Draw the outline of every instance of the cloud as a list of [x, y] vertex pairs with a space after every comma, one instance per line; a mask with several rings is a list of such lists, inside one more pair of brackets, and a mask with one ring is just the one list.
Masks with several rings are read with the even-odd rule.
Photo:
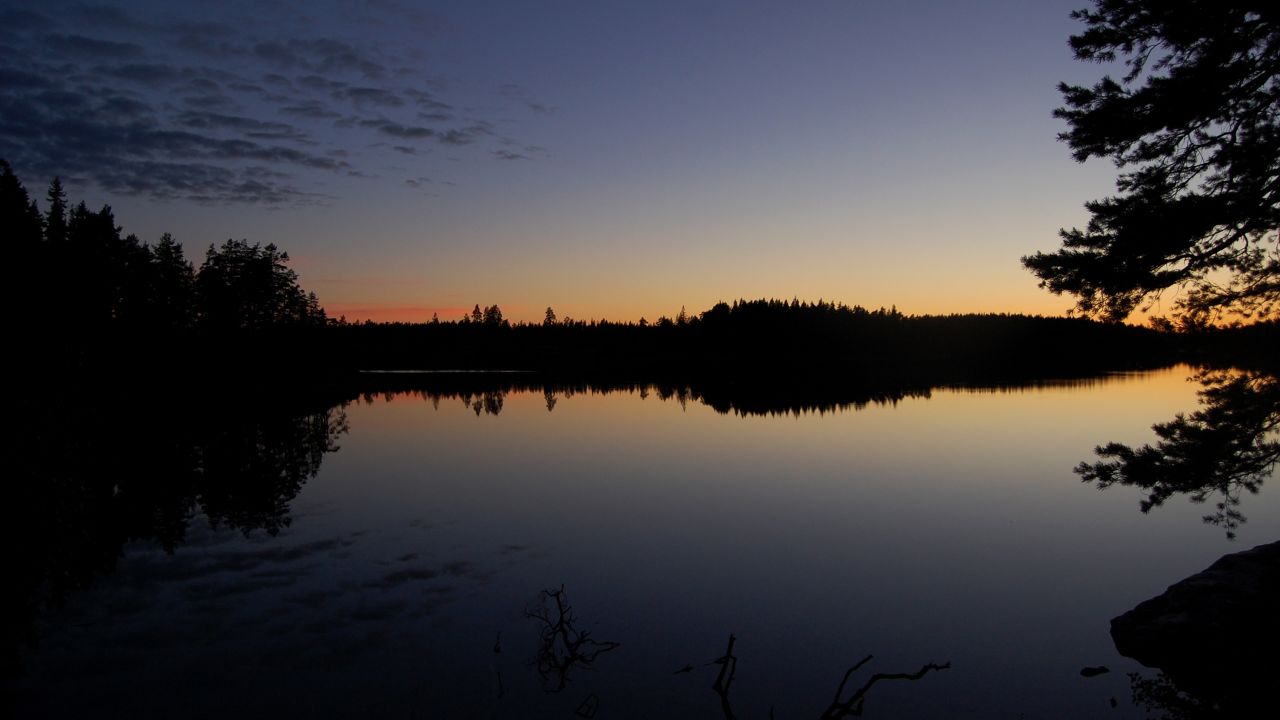
[[410, 98], [419, 106], [431, 110], [447, 110], [452, 109], [450, 105], [437, 99], [435, 95], [429, 92], [413, 88], [405, 89], [405, 94]]
[[42, 30], [52, 27], [54, 23], [47, 17], [35, 12], [23, 9], [12, 9], [0, 13], [0, 25], [14, 31], [23, 31]]
[[136, 118], [148, 115], [153, 111], [151, 106], [136, 99], [125, 96], [111, 96], [103, 101], [100, 109], [106, 113], [124, 118]]
[[82, 5], [75, 10], [80, 21], [91, 27], [136, 30], [148, 30], [149, 26], [145, 23], [138, 20], [118, 7], [103, 5]]
[[253, 118], [209, 112], [189, 111], [180, 114], [176, 119], [179, 124], [189, 128], [212, 130], [231, 130], [256, 139], [280, 139], [304, 142], [308, 141], [307, 135], [299, 129], [286, 123], [258, 120]]
[[340, 117], [341, 113], [333, 110], [321, 103], [316, 101], [304, 101], [297, 104], [283, 106], [277, 110], [281, 114], [316, 119], [328, 119]]
[[297, 79], [296, 84], [300, 87], [315, 90], [329, 92], [337, 92], [346, 87], [346, 83], [332, 80], [318, 75], [312, 74], [303, 76]]
[[505, 97], [516, 100], [522, 104], [528, 109], [538, 114], [546, 114], [555, 112], [556, 108], [531, 97], [523, 87], [514, 83], [507, 83], [499, 86], [499, 92]]
[[110, 78], [124, 80], [145, 85], [154, 85], [164, 83], [176, 82], [182, 78], [182, 74], [179, 69], [169, 65], [154, 63], [130, 63], [128, 64], [111, 66], [107, 65], [100, 65], [94, 68], [95, 72]]
[[402, 107], [406, 104], [397, 94], [384, 88], [366, 87], [350, 87], [334, 91], [332, 96], [336, 99], [344, 99], [350, 101], [358, 107], [363, 107], [371, 105], [382, 107]]
[[55, 85], [46, 78], [36, 74], [10, 68], [0, 67], [0, 87], [17, 90], [50, 88]]
[[483, 137], [494, 135], [490, 125], [481, 121], [465, 127], [450, 129], [438, 134], [439, 143], [449, 145], [468, 145]]
[[421, 126], [406, 126], [384, 118], [360, 120], [358, 123], [362, 126], [375, 129], [379, 132], [394, 137], [408, 139], [422, 139], [435, 137], [438, 133], [433, 129]]
[[126, 59], [144, 56], [144, 51], [141, 45], [102, 40], [79, 35], [71, 35], [49, 34], [44, 37], [45, 48], [61, 55], [69, 57], [93, 59]]
[[[68, 181], [94, 184], [112, 192], [209, 203], [255, 203], [286, 204], [324, 202], [328, 196], [315, 190], [331, 183], [324, 175], [351, 178], [374, 177], [362, 163], [384, 162], [393, 154], [422, 156], [427, 145], [479, 146], [470, 157], [488, 153], [503, 159], [528, 159], [529, 154], [493, 147], [511, 143], [487, 118], [455, 120], [453, 102], [429, 89], [443, 75], [420, 65], [422, 33], [413, 34], [390, 4], [365, 9], [361, 13], [387, 13], [385, 30], [374, 36], [351, 34], [351, 18], [304, 16], [285, 5], [228, 4], [189, 6], [164, 19], [125, 3], [81, 5], [57, 11], [10, 10], [0, 13], [0, 35], [7, 44], [0, 66], [0, 154], [33, 183], [58, 175]], [[519, 89], [503, 89], [498, 95], [526, 105], [532, 101]], [[404, 180], [412, 188], [429, 182], [424, 176]], [[376, 136], [395, 142], [370, 146]]]
[[[207, 202], [248, 202], [273, 204], [318, 201], [321, 196], [294, 188], [287, 173], [265, 174], [260, 163], [335, 171], [346, 166], [345, 161], [276, 144], [179, 130], [164, 129], [135, 119], [146, 114], [146, 105], [128, 98], [111, 98], [96, 108], [86, 104], [84, 96], [44, 94], [14, 106], [20, 111], [0, 117], [0, 154], [41, 175], [85, 176], [112, 192], [148, 195], [159, 198], [184, 198]], [[221, 116], [205, 115], [204, 121]]]

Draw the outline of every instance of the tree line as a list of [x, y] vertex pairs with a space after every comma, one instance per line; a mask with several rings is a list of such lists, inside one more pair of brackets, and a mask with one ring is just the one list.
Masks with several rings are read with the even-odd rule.
[[822, 300], [740, 299], [699, 312], [634, 322], [587, 321], [560, 316], [548, 306], [541, 323], [512, 323], [497, 305], [478, 305], [460, 319], [417, 323], [354, 323], [328, 319], [315, 294], [303, 291], [285, 253], [275, 246], [236, 240], [209, 246], [199, 268], [187, 259], [183, 246], [166, 233], [153, 245], [122, 233], [109, 206], [93, 212], [83, 202], [71, 207], [57, 178], [49, 186], [43, 211], [5, 162], [0, 159], [0, 218], [13, 259], [6, 288], [28, 351], [19, 356], [33, 368], [77, 369], [106, 363], [109, 373], [159, 357], [219, 371], [233, 384], [246, 379], [232, 367], [275, 369], [271, 380], [374, 369], [520, 369], [561, 375], [625, 376], [645, 380], [772, 375], [806, 383], [837, 375], [871, 383], [926, 384], [1078, 375], [1107, 370], [1158, 366], [1178, 360], [1203, 361], [1229, 347], [1237, 356], [1266, 345], [1278, 336], [1274, 321], [1243, 331], [1176, 332], [1075, 318], [1010, 315], [906, 316], [895, 308], [871, 309]]
[[315, 294], [303, 291], [285, 253], [275, 246], [230, 239], [219, 246], [210, 244], [198, 269], [187, 258], [183, 246], [167, 233], [154, 244], [140, 241], [136, 235], [122, 235], [109, 205], [93, 211], [83, 201], [71, 206], [59, 178], [48, 187], [43, 211], [5, 161], [0, 159], [0, 227], [5, 228], [6, 244], [11, 260], [7, 289], [20, 326], [27, 330], [66, 331], [82, 336], [111, 331], [170, 334], [195, 330], [219, 333], [323, 325], [327, 318]]
[[457, 321], [333, 324], [327, 332], [329, 361], [351, 369], [455, 369], [532, 370], [560, 376], [617, 377], [661, 381], [688, 377], [783, 376], [798, 382], [819, 382], [819, 377], [857, 377], [866, 382], [932, 382], [1073, 375], [1101, 370], [1156, 366], [1174, 361], [1183, 353], [1176, 333], [1086, 319], [1004, 315], [906, 316], [895, 308], [872, 309], [824, 301], [741, 299], [700, 312], [635, 322], [589, 321], [557, 318], [550, 308], [543, 323], [510, 323], [494, 305]]

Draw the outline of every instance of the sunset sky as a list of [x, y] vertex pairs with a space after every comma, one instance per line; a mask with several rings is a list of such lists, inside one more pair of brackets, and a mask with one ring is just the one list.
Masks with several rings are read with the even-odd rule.
[[498, 304], [512, 320], [538, 320], [549, 305], [562, 317], [628, 320], [704, 310], [720, 299], [770, 297], [837, 300], [872, 307], [895, 305], [906, 313], [989, 312], [1063, 313], [1073, 303], [1039, 289], [1018, 258], [1058, 246], [1057, 229], [1085, 222], [1083, 202], [1112, 192], [1115, 168], [1103, 161], [1077, 165], [1056, 137], [1066, 124], [1053, 118], [1058, 82], [1093, 83], [1106, 69], [1074, 61], [1065, 40], [1080, 27], [1068, 14], [1085, 0], [1009, 1], [648, 2], [572, 1], [350, 2], [76, 3], [3, 1], [0, 6], [0, 151], [44, 207], [44, 186], [61, 175], [72, 199], [112, 206], [123, 229], [151, 242], [171, 231], [198, 264], [207, 246], [233, 237], [276, 244], [290, 253], [305, 288], [316, 292], [331, 316], [381, 320], [455, 319], [475, 304]]

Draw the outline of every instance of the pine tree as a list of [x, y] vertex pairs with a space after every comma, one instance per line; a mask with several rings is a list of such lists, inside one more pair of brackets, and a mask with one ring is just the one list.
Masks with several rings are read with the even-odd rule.
[[195, 280], [194, 267], [185, 257], [182, 245], [176, 242], [169, 233], [165, 233], [151, 252], [151, 292], [152, 314], [156, 323], [161, 326], [172, 329], [186, 328], [195, 321]]
[[1118, 195], [1085, 204], [1092, 217], [1085, 229], [1061, 230], [1061, 250], [1024, 257], [1023, 262], [1051, 292], [1075, 294], [1078, 309], [1086, 314], [1116, 321], [1159, 298], [1164, 290], [1178, 286], [1186, 292], [1174, 302], [1174, 310], [1190, 321], [1232, 315], [1272, 317], [1280, 310], [1280, 28], [1280, 20], [1268, 5], [1198, 0], [1095, 0], [1094, 7], [1071, 14], [1087, 27], [1069, 40], [1078, 60], [1102, 62], [1123, 59], [1128, 71], [1119, 82], [1107, 76], [1091, 87], [1060, 85], [1066, 104], [1054, 113], [1071, 125], [1060, 137], [1070, 145], [1075, 160], [1109, 157], [1122, 171], [1117, 180]]
[[45, 240], [52, 245], [60, 247], [66, 243], [68, 236], [66, 195], [59, 177], [55, 177], [50, 184], [47, 193], [48, 209], [45, 216]]

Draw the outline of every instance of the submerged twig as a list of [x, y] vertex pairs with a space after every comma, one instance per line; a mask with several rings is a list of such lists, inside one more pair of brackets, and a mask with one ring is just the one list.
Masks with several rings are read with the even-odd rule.
[[[600, 642], [591, 638], [589, 631], [575, 628], [576, 617], [567, 601], [563, 584], [558, 590], [542, 590], [539, 595], [542, 605], [535, 611], [526, 611], [526, 616], [539, 620], [543, 625], [539, 633], [540, 645], [535, 664], [538, 672], [544, 680], [544, 688], [551, 692], [563, 690], [568, 684], [570, 670], [575, 666], [590, 666], [599, 655], [619, 647], [620, 643], [609, 641]], [[546, 605], [548, 600], [554, 601], [554, 611]]]
[[939, 671], [951, 668], [949, 663], [937, 664], [927, 663], [914, 673], [877, 673], [871, 676], [864, 685], [857, 690], [846, 700], [841, 700], [847, 684], [853, 673], [870, 661], [872, 656], [868, 655], [846, 671], [837, 689], [832, 702], [821, 716], [822, 720], [835, 720], [839, 718], [861, 716], [866, 695], [877, 682], [884, 680], [907, 680], [912, 681], [922, 679], [929, 671]]
[[735, 675], [737, 659], [733, 653], [736, 637], [730, 633], [727, 647], [724, 655], [713, 662], [713, 664], [720, 664], [721, 668], [712, 688], [721, 698], [721, 708], [726, 720], [735, 720], [735, 716], [732, 710], [729, 698], [729, 691]]
[[[914, 673], [875, 673], [846, 700], [842, 700], [847, 686], [853, 674], [870, 662], [873, 656], [868, 655], [847, 670], [839, 684], [831, 703], [820, 716], [821, 720], [837, 720], [841, 718], [861, 716], [866, 695], [876, 683], [886, 680], [919, 680], [929, 672], [950, 669], [950, 663], [937, 664], [927, 663]], [[712, 688], [720, 698], [722, 712], [725, 720], [736, 720], [730, 700], [730, 689], [736, 674], [737, 657], [733, 654], [737, 636], [730, 634], [727, 647], [723, 655], [710, 663], [721, 666]], [[771, 706], [769, 716], [773, 719], [774, 711]]]

